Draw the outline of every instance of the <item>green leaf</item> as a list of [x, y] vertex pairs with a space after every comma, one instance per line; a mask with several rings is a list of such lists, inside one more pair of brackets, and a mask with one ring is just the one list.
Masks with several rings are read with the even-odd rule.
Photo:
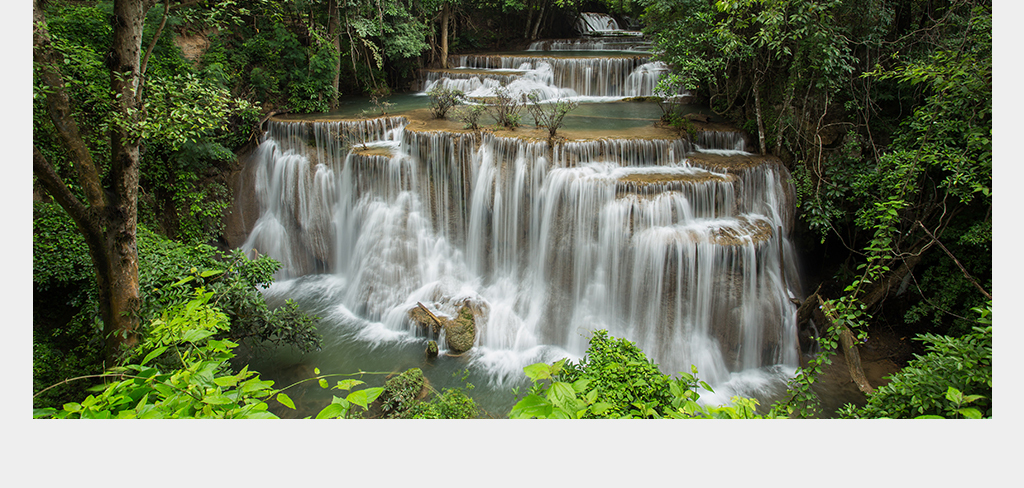
[[219, 386], [224, 387], [232, 387], [236, 385], [238, 380], [237, 376], [224, 376], [220, 377], [214, 377], [214, 383]]
[[982, 419], [982, 414], [978, 409], [971, 407], [966, 408], [962, 408], [957, 410], [960, 414], [967, 418], [972, 419]]
[[335, 387], [337, 389], [344, 390], [348, 390], [355, 386], [357, 386], [364, 383], [364, 382], [360, 380], [350, 379], [344, 379], [346, 380], [339, 381]]
[[323, 419], [336, 418], [345, 413], [346, 409], [343, 405], [336, 403], [331, 403], [319, 412], [315, 419]]
[[235, 401], [219, 392], [214, 394], [208, 395], [203, 397], [202, 402], [209, 404], [220, 405], [233, 403]]
[[140, 365], [145, 365], [147, 362], [160, 355], [167, 350], [168, 346], [164, 346], [156, 349], [147, 354], [141, 362]]
[[276, 396], [277, 401], [290, 408], [294, 410], [295, 408], [294, 401], [293, 403], [292, 399], [282, 392]]
[[557, 407], [564, 409], [572, 409], [572, 406], [575, 401], [575, 391], [570, 383], [560, 382], [553, 382], [547, 396]]
[[529, 394], [514, 405], [509, 415], [512, 419], [546, 418], [550, 414], [552, 409], [551, 402], [541, 396], [534, 394]]
[[350, 402], [361, 407], [365, 410], [368, 408], [368, 404], [376, 399], [383, 391], [383, 387], [378, 387], [374, 388], [369, 388], [352, 392], [345, 398]]

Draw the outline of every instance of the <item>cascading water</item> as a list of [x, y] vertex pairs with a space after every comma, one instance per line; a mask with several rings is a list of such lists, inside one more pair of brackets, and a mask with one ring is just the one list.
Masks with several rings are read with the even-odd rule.
[[[296, 297], [322, 317], [327, 350], [362, 343], [359, 368], [367, 368], [388, 347], [421, 352], [427, 337], [409, 313], [421, 304], [440, 317], [454, 317], [463, 305], [475, 312], [478, 331], [474, 348], [457, 359], [498, 390], [523, 381], [522, 367], [534, 362], [581, 357], [594, 329], [633, 341], [668, 374], [696, 367], [716, 391], [701, 400], [721, 404], [733, 394], [753, 395], [781, 385], [798, 364], [795, 314], [790, 299], [799, 294], [794, 254], [788, 239], [793, 205], [791, 184], [781, 163], [745, 153], [740, 134], [704, 131], [692, 143], [680, 138], [608, 138], [547, 141], [464, 131], [412, 129], [403, 116], [351, 121], [270, 121], [264, 139], [249, 164], [260, 214], [242, 248], [277, 258], [283, 266], [267, 298]], [[649, 89], [662, 68], [637, 57], [579, 58], [462, 57], [463, 68], [516, 70], [506, 75], [555, 90], [545, 98], [563, 98], [568, 94], [616, 94]], [[437, 76], [427, 83], [466, 83], [475, 77]], [[476, 76], [477, 90], [485, 90], [486, 80]]]
[[369, 340], [417, 340], [416, 330], [407, 313], [419, 303], [428, 304], [438, 316], [452, 316], [467, 302], [480, 311], [475, 358], [500, 380], [514, 377], [529, 362], [583, 354], [591, 330], [602, 329], [635, 342], [667, 372], [685, 371], [694, 363], [708, 383], [726, 386], [735, 373], [797, 364], [795, 324], [789, 301], [794, 284], [785, 282], [784, 262], [794, 263], [785, 236], [789, 225], [778, 209], [790, 205], [782, 166], [763, 164], [740, 169], [689, 161], [692, 148], [683, 140], [601, 140], [568, 142], [549, 149], [547, 142], [450, 132], [417, 132], [403, 129], [401, 120], [390, 120], [386, 139], [371, 146], [385, 147], [390, 157], [343, 148], [344, 123], [273, 122], [254, 159], [257, 193], [262, 213], [244, 246], [283, 261], [280, 280], [316, 273], [331, 277], [331, 293], [345, 317], [374, 325]]

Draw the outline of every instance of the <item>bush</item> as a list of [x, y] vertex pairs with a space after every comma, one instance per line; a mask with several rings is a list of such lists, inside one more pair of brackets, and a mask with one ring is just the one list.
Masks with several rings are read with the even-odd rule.
[[558, 128], [562, 126], [564, 117], [570, 112], [579, 106], [578, 102], [559, 99], [553, 103], [547, 104], [541, 104], [536, 94], [526, 95], [524, 101], [535, 122], [538, 127], [544, 127], [548, 129], [550, 138], [554, 138]]
[[426, 402], [418, 402], [401, 414], [398, 418], [411, 419], [466, 419], [475, 418], [479, 410], [474, 400], [466, 395], [461, 388], [444, 388], [442, 392]]
[[978, 321], [981, 325], [974, 327], [971, 333], [958, 338], [931, 334], [922, 334], [914, 338], [926, 343], [926, 355], [917, 355], [901, 370], [890, 377], [890, 382], [868, 395], [868, 404], [858, 409], [848, 404], [838, 412], [842, 418], [911, 418], [922, 416], [958, 417], [964, 415], [960, 410], [963, 402], [952, 400], [958, 394], [964, 397], [974, 397], [971, 401], [979, 416], [991, 418], [992, 378], [992, 344], [991, 301], [986, 307], [974, 309], [981, 315]]
[[521, 117], [519, 113], [523, 107], [522, 99], [515, 97], [505, 86], [501, 86], [495, 89], [495, 96], [490, 107], [491, 113], [497, 123], [502, 126], [509, 129], [514, 129], [520, 125]]
[[475, 104], [470, 105], [462, 105], [455, 108], [453, 112], [453, 115], [456, 120], [464, 123], [464, 129], [474, 130], [475, 131], [480, 129], [479, 125], [479, 121], [482, 115], [487, 112], [487, 108], [485, 105]]
[[444, 87], [437, 84], [426, 93], [430, 99], [431, 112], [436, 119], [445, 119], [447, 114], [450, 109], [463, 103], [464, 94], [461, 90]]
[[512, 419], [550, 418], [760, 418], [755, 412], [758, 402], [754, 399], [735, 397], [731, 399], [732, 405], [704, 406], [698, 404], [698, 388], [713, 391], [709, 385], [696, 377], [697, 367], [691, 367], [691, 373], [679, 373], [679, 379], [672, 379], [660, 372], [632, 342], [609, 337], [606, 330], [595, 331], [585, 357], [577, 365], [562, 359], [550, 365], [538, 362], [523, 369], [533, 383], [527, 395], [514, 406], [509, 415]]

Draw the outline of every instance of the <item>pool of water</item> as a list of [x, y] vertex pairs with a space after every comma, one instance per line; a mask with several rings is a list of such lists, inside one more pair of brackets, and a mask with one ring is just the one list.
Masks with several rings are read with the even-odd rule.
[[[564, 357], [579, 359], [556, 347], [544, 346], [523, 352], [497, 351], [477, 346], [461, 355], [448, 355], [441, 344], [441, 355], [431, 359], [425, 354], [429, 338], [387, 329], [383, 324], [366, 321], [340, 305], [339, 292], [342, 278], [332, 275], [310, 275], [278, 282], [263, 292], [269, 304], [275, 306], [282, 304], [286, 298], [293, 299], [304, 310], [321, 318], [319, 330], [324, 340], [321, 350], [304, 354], [293, 348], [285, 347], [253, 355], [241, 354], [239, 360], [262, 374], [260, 378], [273, 380], [278, 388], [315, 377], [314, 368], [319, 368], [321, 375], [346, 375], [329, 378], [330, 386], [345, 378], [355, 378], [366, 382], [366, 387], [382, 386], [388, 375], [401, 372], [414, 367], [421, 368], [430, 386], [439, 392], [444, 388], [462, 388], [483, 409], [485, 418], [505, 418], [517, 399], [514, 390], [525, 391], [531, 385], [521, 368], [537, 362], [551, 362]], [[291, 418], [314, 416], [331, 401], [332, 395], [343, 397], [345, 392], [321, 389], [314, 380], [286, 390], [297, 406], [293, 411], [270, 401], [272, 411], [282, 417]]]

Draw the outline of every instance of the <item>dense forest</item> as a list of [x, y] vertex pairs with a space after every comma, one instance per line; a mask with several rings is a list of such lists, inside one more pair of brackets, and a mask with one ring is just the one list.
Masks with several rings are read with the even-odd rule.
[[[992, 418], [993, 173], [992, 130], [992, 2], [975, 0], [183, 0], [33, 0], [33, 405], [35, 417], [102, 418], [272, 418], [268, 404], [290, 405], [287, 389], [231, 362], [238, 348], [321, 347], [316, 318], [292, 303], [270, 308], [260, 294], [281, 264], [266, 256], [250, 257], [228, 246], [223, 215], [234, 201], [228, 179], [258, 142], [261, 124], [272, 114], [329, 112], [348, 96], [382, 101], [413, 86], [419, 69], [445, 67], [453, 53], [520, 50], [533, 40], [570, 37], [579, 12], [607, 12], [651, 38], [656, 58], [672, 70], [659, 83], [660, 94], [687, 91], [711, 112], [749, 133], [759, 152], [779, 157], [792, 175], [798, 200], [797, 236], [808, 295], [799, 305], [798, 321], [814, 320], [823, 330], [813, 340], [821, 352], [800, 367], [785, 399], [759, 408], [753, 399], [737, 398], [730, 406], [699, 405], [699, 372], [675, 378], [662, 374], [628, 338], [594, 335], [585, 361], [535, 365], [524, 372], [533, 384], [511, 411], [489, 414], [515, 418], [789, 418], [821, 416], [851, 418]], [[447, 388], [427, 401], [414, 400], [424, 381], [413, 369], [378, 387], [317, 370], [307, 381], [340, 392], [317, 418], [358, 418], [375, 409], [395, 418], [466, 418], [479, 416], [469, 392]], [[835, 356], [878, 333], [904, 338], [898, 373], [877, 389], [867, 386], [865, 404], [823, 413], [812, 385]], [[665, 124], [686, 123], [667, 112]]]

